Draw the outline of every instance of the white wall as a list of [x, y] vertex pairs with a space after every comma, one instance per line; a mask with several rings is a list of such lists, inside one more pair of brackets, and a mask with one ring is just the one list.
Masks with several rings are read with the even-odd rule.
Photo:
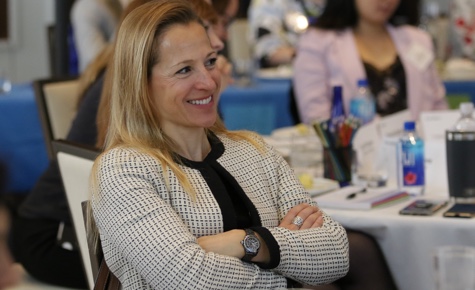
[[0, 67], [8, 73], [13, 82], [27, 82], [37, 78], [44, 78], [50, 76], [48, 45], [47, 42], [47, 26], [54, 22], [54, 0], [9, 0], [9, 4], [13, 13], [13, 22], [15, 43], [10, 44], [0, 43]]

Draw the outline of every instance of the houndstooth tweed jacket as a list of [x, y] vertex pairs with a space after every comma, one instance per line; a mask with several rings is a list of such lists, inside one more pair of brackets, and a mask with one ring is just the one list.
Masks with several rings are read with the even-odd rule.
[[98, 191], [92, 198], [93, 213], [100, 234], [105, 259], [112, 272], [116, 274], [124, 289], [271, 289], [286, 288], [286, 277], [307, 284], [319, 284], [328, 283], [345, 275], [349, 269], [348, 244], [345, 231], [341, 225], [325, 214], [322, 228], [294, 231], [278, 227], [279, 222], [292, 207], [304, 202], [314, 204], [284, 159], [257, 135], [255, 140], [264, 145], [264, 153], [245, 141], [236, 141], [220, 135], [202, 165], [213, 162], [232, 176], [257, 210], [259, 225], [270, 233], [278, 246], [278, 263], [273, 269], [265, 269], [255, 264], [244, 262], [237, 258], [206, 252], [197, 244], [197, 237], [223, 232], [223, 212], [201, 172], [192, 166], [180, 165], [197, 193], [195, 201], [184, 191], [171, 171], [164, 174], [162, 166], [153, 158], [132, 148], [115, 148], [103, 154], [98, 160], [96, 175]]

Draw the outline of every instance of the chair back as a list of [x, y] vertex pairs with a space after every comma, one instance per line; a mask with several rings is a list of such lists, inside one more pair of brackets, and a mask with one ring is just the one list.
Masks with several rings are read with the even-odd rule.
[[89, 247], [84, 220], [82, 202], [89, 200], [89, 178], [95, 158], [100, 154], [98, 150], [76, 144], [68, 141], [60, 140], [55, 140], [51, 143], [56, 153], [61, 176], [67, 199], [75, 231], [78, 241], [80, 251], [88, 282], [89, 289], [93, 289], [95, 278], [97, 275], [97, 261], [89, 251]]
[[92, 273], [95, 284], [97, 283], [97, 279], [100, 268], [101, 263], [103, 259], [103, 253], [101, 244], [100, 239], [95, 239], [92, 235], [92, 233], [88, 231], [88, 209], [90, 205], [90, 200], [86, 200], [81, 202], [84, 226], [86, 230], [86, 235], [89, 255]]
[[252, 54], [252, 50], [250, 47], [249, 36], [249, 24], [247, 19], [237, 19], [232, 22], [229, 28], [229, 37], [228, 41], [229, 49], [229, 57], [232, 62], [236, 65], [240, 61], [252, 61], [253, 57]]
[[35, 80], [33, 83], [35, 94], [36, 102], [39, 114], [48, 155], [50, 159], [54, 159], [55, 155], [51, 144], [52, 140], [65, 139], [70, 129], [73, 120], [76, 114], [76, 110], [78, 99], [79, 82], [77, 78], [62, 78], [60, 79], [49, 79]]

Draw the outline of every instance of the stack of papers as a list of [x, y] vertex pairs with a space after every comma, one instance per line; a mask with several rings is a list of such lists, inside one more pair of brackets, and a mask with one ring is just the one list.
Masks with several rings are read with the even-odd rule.
[[321, 207], [345, 209], [355, 209], [366, 210], [395, 203], [409, 198], [409, 194], [396, 188], [367, 188], [359, 186], [349, 186], [333, 191], [313, 198]]

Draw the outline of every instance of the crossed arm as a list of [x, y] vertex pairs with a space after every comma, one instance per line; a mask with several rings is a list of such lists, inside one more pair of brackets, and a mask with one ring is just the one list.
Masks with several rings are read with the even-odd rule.
[[[235, 257], [241, 259], [244, 255], [244, 249], [240, 242], [245, 238], [245, 230], [237, 229], [209, 236], [205, 236], [198, 238], [198, 244], [207, 252], [213, 252], [219, 254]], [[291, 230], [301, 230], [321, 227], [323, 224], [323, 217], [321, 212], [318, 207], [303, 203], [294, 207], [288, 212], [279, 225], [279, 227], [285, 228]], [[264, 240], [256, 233], [261, 243], [261, 247], [258, 253], [251, 261], [255, 262], [268, 263], [270, 259], [269, 252]], [[292, 222], [297, 215], [304, 220], [303, 224], [299, 227]]]

